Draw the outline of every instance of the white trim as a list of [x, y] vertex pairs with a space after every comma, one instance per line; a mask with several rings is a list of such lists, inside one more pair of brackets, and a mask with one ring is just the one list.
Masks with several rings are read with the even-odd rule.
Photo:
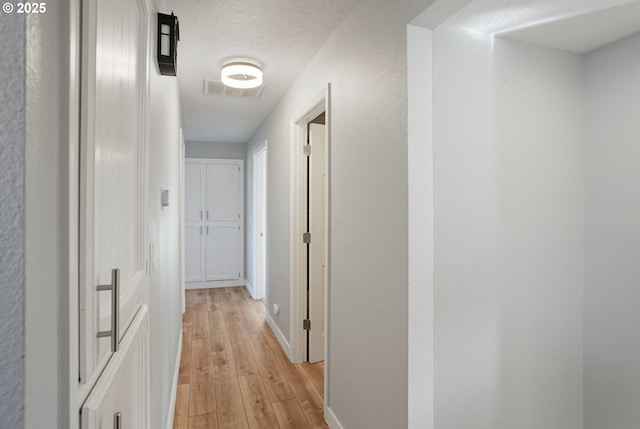
[[341, 424], [330, 407], [325, 407], [325, 420], [327, 424], [330, 429], [344, 429], [343, 425]]
[[[301, 240], [303, 232], [302, 221], [305, 217], [304, 206], [301, 201], [306, 188], [302, 185], [305, 172], [302, 167], [303, 161], [302, 147], [306, 142], [307, 131], [305, 126], [323, 111], [328, 112], [328, 97], [330, 85], [328, 84], [297, 113], [291, 118], [291, 143], [290, 147], [291, 153], [291, 192], [290, 200], [291, 222], [290, 246], [291, 252], [291, 271], [290, 296], [292, 309], [290, 322], [291, 330], [291, 339], [294, 363], [304, 362], [306, 350], [305, 332], [302, 328], [302, 322], [306, 314], [306, 296], [297, 286], [306, 283], [304, 247]], [[328, 266], [327, 279], [330, 277]], [[331, 144], [327, 138], [327, 147]]]
[[179, 343], [177, 349], [176, 361], [175, 366], [173, 379], [172, 383], [171, 394], [167, 419], [166, 429], [172, 429], [175, 411], [175, 407], [177, 396], [177, 389], [179, 377], [179, 373], [181, 357], [183, 342], [183, 332], [181, 327], [179, 337]]
[[[79, 384], [76, 380], [79, 374], [79, 316], [78, 312], [79, 288], [79, 260], [80, 162], [80, 81], [82, 38], [81, 32], [83, 17], [79, 0], [70, 0], [66, 6], [64, 1], [60, 5], [61, 10], [58, 28], [60, 40], [61, 80], [60, 93], [62, 97], [61, 122], [61, 167], [63, 171], [66, 200], [61, 201], [65, 218], [61, 230], [61, 248], [67, 248], [64, 272], [60, 280], [62, 284], [61, 289], [65, 294], [60, 312], [68, 319], [68, 330], [62, 327], [59, 343], [62, 353], [61, 359], [67, 359], [61, 378], [67, 382], [61, 384], [61, 395], [64, 411], [59, 420], [59, 427], [79, 428], [78, 408]], [[61, 326], [66, 326], [63, 320]]]
[[189, 282], [185, 283], [187, 290], [198, 289], [221, 288], [227, 287], [246, 286], [247, 284], [246, 279], [238, 279], [236, 280], [227, 280], [213, 281], [193, 282]]
[[[252, 210], [253, 214], [252, 219], [253, 223], [252, 228], [252, 236], [253, 244], [252, 248], [253, 254], [252, 256], [253, 274], [254, 283], [258, 283], [255, 279], [257, 278], [258, 266], [257, 260], [258, 250], [257, 244], [260, 240], [256, 226], [259, 215], [256, 203], [256, 193], [257, 185], [260, 185], [256, 176], [256, 159], [263, 151], [265, 156], [263, 166], [263, 176], [266, 182], [267, 172], [267, 154], [268, 140], [266, 139], [255, 148], [252, 154]], [[263, 287], [262, 294], [258, 294], [252, 286], [250, 291], [253, 299], [266, 299], [267, 293], [267, 277], [266, 272], [269, 262], [265, 261], [265, 277], [263, 280]], [[262, 194], [264, 215], [267, 216], [266, 209], [266, 183]], [[267, 249], [265, 244], [265, 254]], [[265, 259], [269, 256], [265, 255]]]
[[245, 287], [253, 299], [255, 300], [257, 299], [254, 294], [254, 288], [252, 284], [247, 280], [245, 280]]
[[267, 311], [265, 315], [265, 320], [272, 330], [282, 348], [291, 362], [292, 353], [292, 349], [290, 343], [288, 342], [276, 323], [272, 318], [268, 311]]
[[432, 31], [411, 25], [407, 29], [407, 65], [408, 105], [408, 192], [409, 196], [408, 213], [408, 345], [408, 429], [430, 429], [434, 426], [434, 218], [433, 153], [432, 59]]
[[179, 262], [180, 295], [181, 303], [181, 312], [186, 313], [186, 301], [185, 270], [185, 227], [184, 212], [185, 180], [185, 156], [186, 150], [183, 133], [183, 129], [181, 126], [179, 133], [179, 146], [180, 158], [178, 163], [179, 179], [178, 195], [179, 207]]

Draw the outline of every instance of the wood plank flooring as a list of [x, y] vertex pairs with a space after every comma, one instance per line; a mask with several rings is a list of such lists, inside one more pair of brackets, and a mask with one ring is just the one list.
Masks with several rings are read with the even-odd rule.
[[323, 417], [324, 367], [323, 362], [312, 364], [291, 364], [265, 320], [263, 302], [253, 300], [244, 287], [191, 290], [186, 291], [186, 311], [183, 317], [183, 343], [173, 429], [328, 429]]

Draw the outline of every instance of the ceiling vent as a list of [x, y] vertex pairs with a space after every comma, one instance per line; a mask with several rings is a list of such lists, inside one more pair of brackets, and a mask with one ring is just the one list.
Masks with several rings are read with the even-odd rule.
[[225, 85], [219, 80], [208, 79], [204, 79], [204, 95], [215, 95], [227, 97], [250, 99], [260, 99], [265, 87], [264, 85], [255, 88], [241, 89], [229, 87]]

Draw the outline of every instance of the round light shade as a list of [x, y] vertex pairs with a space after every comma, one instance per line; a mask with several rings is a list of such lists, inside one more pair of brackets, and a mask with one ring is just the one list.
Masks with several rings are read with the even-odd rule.
[[261, 68], [253, 64], [242, 62], [234, 62], [224, 65], [221, 72], [221, 81], [227, 86], [242, 89], [254, 88], [263, 84], [263, 73]]

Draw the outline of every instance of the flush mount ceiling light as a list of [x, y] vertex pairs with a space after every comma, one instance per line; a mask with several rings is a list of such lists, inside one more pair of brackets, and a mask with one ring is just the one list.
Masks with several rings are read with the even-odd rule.
[[221, 81], [226, 85], [234, 88], [245, 89], [259, 87], [263, 82], [263, 73], [261, 68], [254, 64], [247, 62], [232, 62], [223, 66], [221, 73]]

